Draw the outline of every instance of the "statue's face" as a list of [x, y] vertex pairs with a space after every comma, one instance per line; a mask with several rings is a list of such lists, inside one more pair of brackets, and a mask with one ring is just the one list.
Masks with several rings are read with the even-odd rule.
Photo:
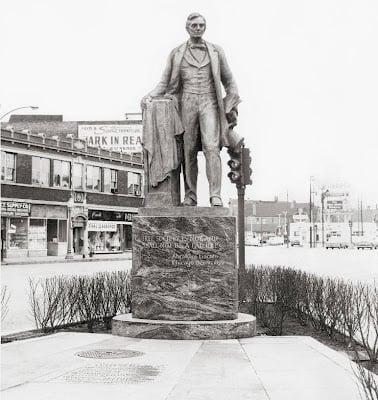
[[206, 29], [206, 25], [205, 21], [202, 17], [198, 17], [190, 21], [190, 22], [187, 27], [187, 30], [190, 36], [190, 37], [197, 38], [201, 38], [203, 35]]

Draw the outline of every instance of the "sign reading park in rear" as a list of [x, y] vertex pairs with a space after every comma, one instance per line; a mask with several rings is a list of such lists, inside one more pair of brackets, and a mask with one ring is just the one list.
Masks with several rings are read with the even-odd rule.
[[122, 124], [86, 125], [78, 125], [78, 135], [80, 139], [86, 140], [88, 146], [95, 147], [99, 147], [103, 149], [116, 152], [133, 153], [137, 153], [142, 152], [142, 147], [141, 143], [142, 139], [142, 124]]

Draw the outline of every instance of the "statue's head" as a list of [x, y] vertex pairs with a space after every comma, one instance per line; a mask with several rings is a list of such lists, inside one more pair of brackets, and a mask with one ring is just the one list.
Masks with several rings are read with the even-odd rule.
[[186, 29], [190, 36], [190, 37], [197, 38], [201, 38], [203, 35], [206, 29], [206, 21], [204, 17], [201, 14], [197, 13], [191, 13], [188, 17], [186, 23]]

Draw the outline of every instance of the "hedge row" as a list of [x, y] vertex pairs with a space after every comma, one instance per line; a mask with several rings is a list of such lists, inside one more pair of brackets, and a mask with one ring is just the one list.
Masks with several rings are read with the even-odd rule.
[[363, 346], [372, 362], [377, 362], [378, 358], [378, 288], [374, 285], [346, 282], [340, 279], [321, 277], [295, 269], [276, 266], [252, 266], [247, 267], [240, 278], [240, 300], [243, 306], [251, 313], [257, 316], [259, 323], [270, 329], [271, 333], [281, 335], [283, 331], [283, 325], [289, 316], [297, 318], [302, 324], [311, 326], [318, 331], [326, 333], [329, 337], [333, 337], [336, 333], [340, 333], [345, 337], [349, 345], [357, 342]]
[[37, 328], [46, 331], [59, 327], [85, 321], [89, 332], [93, 332], [93, 326], [96, 321], [104, 321], [107, 328], [110, 328], [112, 317], [118, 314], [130, 312], [131, 298], [131, 292], [130, 281], [128, 271], [98, 273], [90, 276], [59, 276], [37, 280], [29, 279], [29, 299], [32, 315]]

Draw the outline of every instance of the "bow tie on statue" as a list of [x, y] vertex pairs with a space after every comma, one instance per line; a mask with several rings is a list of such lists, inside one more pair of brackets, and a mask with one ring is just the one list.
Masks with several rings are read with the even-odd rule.
[[197, 49], [206, 50], [206, 48], [205, 44], [191, 44], [190, 47], [190, 49]]

